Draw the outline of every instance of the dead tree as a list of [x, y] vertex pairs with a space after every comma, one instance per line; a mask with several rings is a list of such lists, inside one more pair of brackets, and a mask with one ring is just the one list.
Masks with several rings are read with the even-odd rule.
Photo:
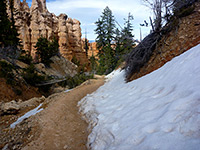
[[[153, 12], [154, 16], [154, 23], [151, 23], [152, 29], [154, 33], [154, 31], [159, 32], [161, 30], [162, 26], [163, 19], [170, 14], [170, 8], [171, 4], [175, 1], [173, 0], [143, 0], [145, 6], [149, 7]], [[150, 22], [152, 22], [151, 20], [150, 18]]]

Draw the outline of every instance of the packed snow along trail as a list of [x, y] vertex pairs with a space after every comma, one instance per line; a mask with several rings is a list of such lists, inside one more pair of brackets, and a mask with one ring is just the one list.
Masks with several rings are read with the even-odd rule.
[[77, 104], [84, 96], [91, 93], [104, 83], [104, 79], [97, 79], [99, 80], [92, 79], [84, 84], [72, 90], [67, 92], [63, 92], [56, 96], [53, 96], [50, 98], [51, 100], [47, 107], [45, 109], [35, 116], [34, 120], [38, 120], [38, 125], [41, 130], [42, 131], [38, 134], [41, 135], [22, 149], [26, 150], [60, 150], [64, 149], [75, 150], [83, 150], [87, 149], [86, 146], [88, 134], [87, 131], [88, 124], [81, 118]]
[[39, 109], [42, 105], [42, 102], [41, 104], [32, 110], [28, 112], [19, 118], [18, 118], [16, 122], [12, 123], [10, 126], [10, 128], [15, 128], [16, 125], [20, 123], [27, 118], [29, 118], [29, 117], [34, 115], [38, 113], [43, 110], [43, 108]]
[[83, 98], [79, 104], [81, 107], [81, 111], [84, 115], [92, 128], [92, 132], [89, 136], [88, 146], [93, 150], [200, 150], [200, 44], [190, 50], [172, 60], [159, 69], [149, 74], [131, 82], [127, 83], [124, 82], [124, 71], [117, 70], [108, 76], [108, 81], [94, 93]]

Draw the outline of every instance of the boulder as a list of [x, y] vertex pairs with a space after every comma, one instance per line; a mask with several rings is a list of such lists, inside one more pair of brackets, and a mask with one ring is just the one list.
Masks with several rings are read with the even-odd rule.
[[1, 114], [1, 115], [4, 114], [16, 114], [20, 109], [20, 107], [18, 103], [14, 100], [13, 101], [6, 103], [5, 103], [0, 106]]
[[68, 60], [63, 57], [55, 56], [51, 58], [52, 64], [51, 62], [50, 67], [45, 67], [45, 65], [41, 63], [35, 65], [36, 69], [39, 73], [43, 74], [56, 78], [65, 78], [66, 76], [70, 76], [72, 77], [77, 74], [77, 66]]
[[20, 109], [24, 109], [28, 107], [34, 107], [39, 106], [37, 105], [45, 101], [45, 97], [43, 96], [38, 98], [36, 97], [32, 98], [26, 101], [19, 103], [19, 105]]
[[39, 106], [37, 105], [45, 101], [46, 98], [43, 96], [38, 98], [36, 97], [32, 98], [26, 101], [18, 100], [18, 102], [14, 100], [13, 100], [10, 102], [4, 103], [0, 103], [0, 115], [16, 114], [21, 110], [25, 109], [29, 107], [34, 107]]

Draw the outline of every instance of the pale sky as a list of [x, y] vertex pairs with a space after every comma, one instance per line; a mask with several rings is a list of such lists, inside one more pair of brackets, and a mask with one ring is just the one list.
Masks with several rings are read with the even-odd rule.
[[[144, 19], [145, 20], [149, 21], [149, 17], [151, 14], [150, 9], [145, 6], [142, 4], [141, 0], [47, 0], [47, 7], [50, 12], [59, 15], [60, 13], [64, 13], [68, 15], [68, 17], [77, 19], [81, 22], [82, 36], [83, 37], [85, 37], [85, 32], [87, 29], [87, 38], [90, 40], [95, 40], [96, 36], [94, 32], [94, 30], [96, 27], [94, 23], [99, 19], [101, 14], [102, 16], [103, 9], [107, 6], [111, 9], [114, 16], [117, 21], [123, 28], [124, 22], [124, 18], [127, 18], [129, 12], [133, 15], [134, 19], [132, 23], [134, 27], [133, 34], [134, 36], [135, 34], [135, 39], [140, 39], [140, 27], [144, 38], [150, 31], [150, 27], [142, 27], [138, 24], [143, 23]], [[28, 3], [29, 1], [29, 5], [31, 4], [31, 0], [27, 0]]]

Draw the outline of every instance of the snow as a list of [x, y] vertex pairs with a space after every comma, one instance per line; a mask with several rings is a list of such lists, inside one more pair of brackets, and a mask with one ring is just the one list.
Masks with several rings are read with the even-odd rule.
[[127, 83], [124, 82], [124, 71], [117, 70], [107, 76], [108, 79], [106, 83], [95, 92], [82, 99], [79, 103], [81, 113], [85, 114], [85, 119], [90, 123], [90, 127], [92, 130], [88, 138], [88, 146], [93, 150], [176, 150], [200, 150], [200, 67], [200, 44], [172, 60], [159, 69], [149, 74], [131, 82]]
[[41, 103], [39, 106], [28, 112], [19, 118], [18, 119], [18, 120], [10, 125], [10, 128], [15, 128], [15, 126], [24, 120], [24, 119], [29, 118], [29, 117], [34, 115], [38, 113], [43, 110], [43, 108], [39, 109], [42, 105]]
[[67, 92], [66, 93], [71, 91], [73, 89], [68, 89], [63, 92]]

